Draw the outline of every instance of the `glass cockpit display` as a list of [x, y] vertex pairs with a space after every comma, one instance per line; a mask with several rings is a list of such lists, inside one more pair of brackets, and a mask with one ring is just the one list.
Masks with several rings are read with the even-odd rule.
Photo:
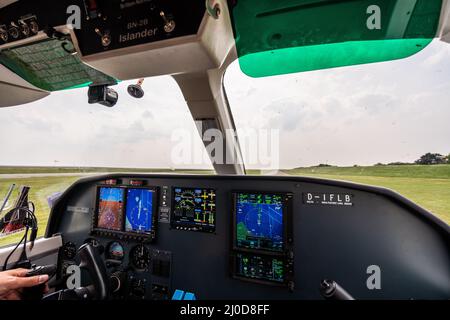
[[94, 220], [92, 233], [128, 239], [138, 239], [153, 240], [156, 235], [155, 233], [157, 201], [157, 189], [150, 187], [119, 186], [115, 187], [104, 185], [100, 185], [97, 189], [96, 210], [93, 218]]
[[99, 189], [98, 212], [97, 227], [103, 229], [120, 231], [122, 229], [123, 219], [124, 189], [120, 188], [110, 187], [102, 187]]
[[235, 261], [235, 276], [244, 278], [253, 279], [259, 281], [268, 281], [272, 282], [281, 283], [285, 282], [285, 264], [283, 260], [277, 257], [264, 256], [258, 255], [237, 253]]
[[236, 214], [235, 220], [236, 226], [236, 247], [240, 248], [272, 251], [281, 252], [284, 248], [284, 218], [283, 213], [284, 199], [283, 195], [279, 194], [247, 193], [236, 193], [236, 206], [235, 210]]
[[233, 192], [233, 244], [231, 255], [233, 263], [232, 274], [234, 278], [244, 281], [256, 282], [261, 284], [285, 286], [293, 288], [293, 263], [294, 259], [292, 223], [292, 209], [293, 193], [285, 193], [249, 191]]
[[130, 232], [142, 232], [147, 233], [152, 231], [153, 225], [153, 200], [154, 190], [138, 188], [133, 189], [127, 189], [126, 216], [125, 231]]
[[173, 207], [171, 221], [171, 226], [178, 229], [196, 231], [215, 232], [216, 205], [215, 203], [216, 197], [215, 190], [211, 189], [193, 188], [179, 188], [177, 187], [173, 189]]

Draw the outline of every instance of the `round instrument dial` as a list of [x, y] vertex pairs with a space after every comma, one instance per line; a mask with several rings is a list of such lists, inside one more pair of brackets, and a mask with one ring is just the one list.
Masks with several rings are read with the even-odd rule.
[[107, 249], [107, 258], [110, 259], [120, 261], [124, 260], [123, 259], [125, 254], [124, 249], [121, 243], [116, 241], [109, 243]]
[[135, 268], [140, 270], [144, 270], [148, 268], [151, 260], [150, 251], [147, 247], [141, 244], [132, 248], [130, 254], [130, 259], [131, 263]]
[[63, 255], [64, 259], [71, 260], [75, 258], [77, 252], [77, 248], [74, 242], [68, 242], [64, 244], [63, 249]]

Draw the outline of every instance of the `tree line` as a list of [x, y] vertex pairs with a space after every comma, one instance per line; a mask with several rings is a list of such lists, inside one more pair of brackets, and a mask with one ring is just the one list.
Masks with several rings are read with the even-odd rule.
[[445, 156], [441, 154], [437, 153], [427, 153], [423, 155], [419, 158], [419, 159], [415, 161], [416, 164], [427, 165], [449, 164], [450, 164], [450, 154]]

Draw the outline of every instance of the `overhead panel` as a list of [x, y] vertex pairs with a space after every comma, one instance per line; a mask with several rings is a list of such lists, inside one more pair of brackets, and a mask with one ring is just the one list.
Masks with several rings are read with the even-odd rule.
[[[33, 79], [33, 84], [38, 83], [40, 88], [51, 90], [65, 89], [84, 84], [80, 81], [87, 79], [78, 72], [94, 73], [94, 77], [84, 82], [88, 84], [104, 77], [94, 71], [96, 69], [115, 78], [128, 79], [154, 75], [186, 72], [199, 66], [207, 68], [213, 67], [214, 62], [209, 50], [196, 38], [205, 14], [205, 0], [182, 1], [174, 0], [65, 0], [56, 1], [44, 0], [42, 1], [17, 1], [0, 9], [0, 50], [21, 46], [27, 43], [28, 49], [22, 48], [7, 51], [3, 56], [2, 63], [25, 79]], [[70, 33], [75, 50], [78, 54], [74, 57], [64, 57], [63, 65], [73, 69], [63, 76], [58, 74], [56, 83], [50, 84], [46, 74], [40, 73], [34, 68], [30, 74], [29, 67], [32, 59], [37, 58], [32, 64], [42, 64], [40, 53], [49, 52], [50, 47], [58, 50], [55, 55], [63, 53], [57, 44], [53, 45], [39, 43], [32, 46], [28, 44], [41, 40], [43, 35], [53, 28]], [[26, 59], [19, 59], [18, 53], [27, 55]], [[79, 65], [80, 60], [91, 67]], [[31, 55], [31, 53], [37, 49], [39, 54]], [[69, 31], [71, 25], [73, 29]]]
[[82, 55], [86, 56], [118, 49], [197, 34], [200, 25], [205, 12], [205, 2], [201, 0], [190, 1], [168, 0], [144, 0], [140, 1], [132, 0], [85, 0], [83, 4], [82, 21], [81, 28], [75, 31]]

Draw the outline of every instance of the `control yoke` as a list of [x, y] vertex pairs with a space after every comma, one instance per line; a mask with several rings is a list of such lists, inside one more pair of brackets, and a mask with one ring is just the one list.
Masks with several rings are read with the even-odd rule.
[[79, 267], [87, 271], [89, 274], [92, 284], [88, 286], [74, 289], [65, 289], [51, 294], [44, 297], [44, 300], [106, 300], [109, 296], [110, 288], [105, 266], [96, 249], [90, 244], [83, 244], [78, 250], [78, 256], [80, 260]]
[[104, 300], [108, 298], [109, 292], [109, 281], [107, 275], [105, 266], [103, 262], [95, 248], [90, 244], [84, 244], [79, 248], [78, 253], [80, 259], [80, 263], [79, 267], [87, 270], [91, 278], [92, 282], [94, 299], [99, 300]]

